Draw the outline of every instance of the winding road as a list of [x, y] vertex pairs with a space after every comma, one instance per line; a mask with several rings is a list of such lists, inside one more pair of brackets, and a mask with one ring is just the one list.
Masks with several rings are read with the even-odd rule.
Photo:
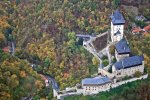
[[59, 91], [59, 87], [55, 79], [48, 75], [43, 74], [47, 79], [48, 77], [49, 82], [51, 82], [52, 86], [52, 88], [56, 90], [57, 91]]

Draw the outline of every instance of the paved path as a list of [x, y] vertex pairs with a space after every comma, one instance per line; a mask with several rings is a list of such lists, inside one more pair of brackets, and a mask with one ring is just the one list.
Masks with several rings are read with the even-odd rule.
[[109, 52], [109, 48], [110, 46], [109, 44], [106, 48], [107, 56], [108, 56], [109, 66], [111, 63], [111, 56]]
[[85, 46], [84, 47], [84, 48], [94, 55], [100, 62], [101, 63], [102, 62], [100, 57], [99, 56], [99, 55], [94, 48], [90, 46], [90, 43], [92, 42], [87, 41]]
[[11, 50], [13, 56], [15, 53], [15, 44], [13, 40], [11, 43], [12, 47], [11, 45], [12, 51]]
[[52, 88], [56, 90], [57, 91], [59, 91], [59, 87], [55, 79], [47, 75], [43, 74], [44, 76], [48, 78], [48, 79], [51, 83], [52, 84]]

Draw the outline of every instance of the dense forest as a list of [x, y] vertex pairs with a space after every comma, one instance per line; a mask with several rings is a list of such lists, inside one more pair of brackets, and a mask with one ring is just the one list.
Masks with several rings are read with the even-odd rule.
[[54, 0], [50, 1], [48, 0], [25, 0], [21, 1], [17, 0], [16, 2], [6, 2], [8, 3], [1, 2], [1, 6], [8, 8], [9, 18], [8, 22], [12, 25], [8, 27], [6, 33], [7, 37], [15, 40], [16, 44], [16, 49], [15, 56], [21, 59], [27, 59], [31, 63], [37, 65], [36, 70], [41, 72], [46, 73], [52, 76], [57, 80], [59, 84], [62, 89], [67, 86], [74, 86], [78, 82], [80, 82], [80, 79], [85, 77], [94, 73], [92, 70], [91, 66], [97, 68], [92, 63], [92, 55], [87, 52], [82, 46], [77, 43], [78, 40], [75, 35], [79, 33], [82, 34], [91, 34], [93, 33], [98, 34], [108, 29], [109, 15], [111, 11], [109, 8], [111, 3], [109, 0], [105, 1], [101, 1], [95, 0], [96, 1], [89, 0], [88, 2], [85, 0], [82, 1], [78, 0], [62, 0], [64, 1]]
[[[37, 98], [49, 96], [47, 97], [51, 98], [51, 94], [47, 94], [44, 82], [37, 72], [41, 72], [49, 75], [55, 78], [59, 84], [61, 90], [68, 86], [74, 86], [81, 81], [81, 79], [89, 76], [96, 73], [98, 65], [96, 59], [80, 45], [79, 40], [76, 36], [76, 34], [99, 34], [105, 31], [110, 28], [109, 17], [115, 7], [116, 8], [120, 3], [119, 0], [2, 0], [0, 3], [0, 99], [5, 100], [13, 99], [18, 100], [22, 97], [31, 96]], [[134, 52], [140, 54], [143, 52], [146, 60], [146, 66], [150, 66], [149, 43], [150, 39], [149, 36], [145, 37], [140, 37], [141, 41], [135, 36], [131, 38], [129, 35], [129, 40], [131, 43]], [[12, 42], [15, 44], [15, 52], [11, 54], [4, 52], [4, 48], [9, 47]], [[130, 18], [123, 8], [121, 9], [124, 13], [127, 19]], [[31, 64], [35, 64], [35, 70], [31, 69]], [[146, 9], [143, 13], [146, 15], [150, 15], [149, 14]], [[147, 48], [141, 45], [145, 45]]]
[[[78, 0], [18, 0], [13, 0], [9, 1], [5, 0], [0, 2], [0, 37], [1, 57], [0, 72], [1, 77], [0, 80], [1, 87], [0, 91], [1, 99], [13, 99], [17, 100], [22, 97], [29, 96], [35, 96], [35, 98], [47, 96], [45, 92], [44, 82], [41, 78], [36, 72], [41, 72], [49, 75], [55, 78], [59, 85], [62, 90], [67, 86], [73, 86], [77, 83], [83, 78], [93, 74], [97, 71], [97, 63], [95, 64], [97, 60], [82, 47], [78, 42], [78, 38], [76, 38], [76, 34], [91, 34], [93, 33], [98, 34], [108, 29], [108, 21], [109, 23], [108, 15], [112, 11], [108, 9], [111, 3], [109, 0], [106, 1], [90, 0], [88, 2], [85, 0], [82, 1]], [[4, 48], [11, 47], [11, 42], [15, 43], [15, 51], [13, 55], [9, 54], [9, 50], [5, 50]], [[35, 64], [35, 71], [31, 68], [31, 64]], [[108, 8], [104, 7], [107, 6]]]

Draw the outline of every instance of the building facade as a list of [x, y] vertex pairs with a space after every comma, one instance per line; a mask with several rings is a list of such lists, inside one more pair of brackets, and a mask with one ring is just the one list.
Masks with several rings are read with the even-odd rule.
[[144, 73], [144, 60], [143, 56], [131, 56], [133, 57], [128, 57], [115, 63], [112, 67], [112, 71], [115, 77], [115, 78], [120, 79], [125, 77], [126, 76], [132, 76], [136, 73], [134, 72], [140, 71], [138, 72]]
[[119, 10], [117, 10], [112, 14], [111, 19], [111, 38], [112, 42], [116, 42], [120, 41], [123, 37], [124, 31], [124, 27], [125, 21], [123, 16]]
[[110, 89], [111, 85], [111, 81], [108, 77], [104, 76], [106, 77], [97, 76], [99, 77], [89, 78], [83, 79], [82, 82], [83, 94], [86, 95], [90, 94], [94, 94], [98, 93], [102, 91], [106, 91]]
[[130, 56], [130, 51], [131, 53], [128, 43], [125, 38], [121, 39], [115, 46], [115, 56], [117, 61], [118, 61]]

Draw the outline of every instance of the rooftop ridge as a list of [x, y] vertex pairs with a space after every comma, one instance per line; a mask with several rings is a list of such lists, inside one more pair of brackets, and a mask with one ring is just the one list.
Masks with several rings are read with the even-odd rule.
[[124, 59], [119, 61], [114, 64], [114, 65], [116, 68], [116, 69], [120, 70], [121, 69], [133, 67], [138, 65], [142, 65], [144, 60], [142, 56], [134, 56], [125, 58]]

